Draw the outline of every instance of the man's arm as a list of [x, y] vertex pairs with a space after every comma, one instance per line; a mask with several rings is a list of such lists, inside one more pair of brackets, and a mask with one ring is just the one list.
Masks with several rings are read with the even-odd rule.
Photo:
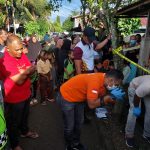
[[138, 87], [135, 92], [134, 101], [134, 105], [135, 107], [139, 107], [139, 106], [141, 99], [142, 98], [143, 98], [148, 95], [149, 95], [150, 91], [149, 93], [150, 90], [149, 81], [145, 82], [144, 82], [139, 86]]
[[113, 103], [115, 102], [111, 97], [110, 95], [106, 94], [106, 89], [104, 87], [100, 87], [100, 83], [96, 81], [98, 80], [97, 79], [93, 79], [92, 81], [92, 79], [88, 82], [87, 93], [87, 101], [89, 108], [93, 109], [94, 108], [101, 106], [106, 105], [109, 103]]
[[81, 48], [77, 47], [76, 46], [73, 52], [74, 52], [74, 60], [75, 64], [76, 74], [81, 74], [82, 72], [82, 68], [81, 70], [82, 64], [82, 58], [83, 52]]
[[107, 94], [106, 96], [99, 98], [96, 100], [87, 100], [89, 108], [92, 109], [96, 108], [100, 106], [107, 105], [109, 103], [113, 103], [114, 105], [115, 101], [108, 95]]
[[111, 34], [109, 35], [108, 36], [104, 41], [103, 41], [96, 45], [95, 50], [99, 50], [105, 46], [111, 38]]
[[82, 60], [74, 60], [75, 64], [76, 74], [81, 74], [82, 72], [81, 68], [82, 64]]
[[26, 80], [28, 77], [29, 79], [29, 77], [34, 71], [35, 70], [35, 66], [32, 66], [28, 67], [25, 71], [24, 69], [20, 69], [20, 73], [17, 74], [9, 78], [12, 80], [17, 84], [19, 85], [23, 84]]

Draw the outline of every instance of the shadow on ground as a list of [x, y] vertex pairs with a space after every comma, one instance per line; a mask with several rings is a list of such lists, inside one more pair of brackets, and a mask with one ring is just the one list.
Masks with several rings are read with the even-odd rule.
[[[66, 149], [64, 147], [63, 128], [63, 124], [62, 115], [60, 109], [56, 104], [57, 103], [49, 103], [47, 104], [49, 105], [43, 106], [39, 104], [35, 106], [31, 107], [30, 113], [29, 122], [30, 127], [38, 132], [40, 136], [38, 139], [21, 139], [21, 145], [23, 146], [24, 150], [62, 150]], [[102, 140], [100, 140], [99, 133], [97, 130], [96, 124], [92, 121], [90, 124], [86, 125], [83, 126], [82, 135], [81, 140], [83, 144], [87, 145], [88, 149], [89, 150], [105, 150], [103, 146]]]

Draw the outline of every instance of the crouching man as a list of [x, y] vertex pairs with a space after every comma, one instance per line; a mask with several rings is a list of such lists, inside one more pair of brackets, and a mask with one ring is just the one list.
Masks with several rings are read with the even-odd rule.
[[140, 103], [141, 99], [141, 97], [144, 102], [146, 111], [145, 112], [144, 130], [143, 137], [145, 139], [150, 143], [150, 75], [144, 75], [146, 76], [141, 76], [136, 78], [132, 80], [129, 86], [128, 91], [129, 102], [130, 106], [127, 120], [125, 132], [126, 134], [126, 145], [129, 147], [134, 147], [134, 131], [136, 123], [136, 118], [140, 116], [141, 112]]
[[[121, 72], [117, 70], [116, 70], [105, 73], [107, 74], [102, 73], [84, 74], [78, 75], [74, 77], [65, 83], [60, 87], [61, 99], [60, 97], [62, 112], [63, 112], [64, 126], [64, 135], [66, 143], [66, 150], [85, 150], [85, 148], [80, 142], [80, 132], [84, 117], [84, 103], [87, 102], [89, 107], [89, 108], [93, 109], [97, 107], [105, 105], [109, 103], [114, 103], [115, 101], [112, 97], [116, 99], [120, 99], [124, 96], [124, 92], [122, 92], [122, 90], [117, 88], [121, 83], [123, 79], [123, 76]], [[111, 95], [107, 95], [107, 89], [110, 90]]]

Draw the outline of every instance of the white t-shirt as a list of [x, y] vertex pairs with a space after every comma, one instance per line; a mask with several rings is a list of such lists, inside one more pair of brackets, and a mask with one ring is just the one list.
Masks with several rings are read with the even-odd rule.
[[85, 70], [89, 71], [90, 70], [94, 70], [94, 56], [99, 54], [96, 53], [98, 52], [95, 52], [94, 48], [94, 44], [92, 43], [89, 45], [85, 44], [84, 45], [82, 41], [81, 41], [76, 44], [78, 45], [76, 45], [74, 50], [76, 50], [77, 47], [81, 49], [82, 51], [82, 61], [85, 68]]
[[135, 90], [135, 92], [137, 96], [142, 98], [143, 97], [150, 95], [150, 75], [143, 75], [145, 76], [140, 76], [136, 78], [134, 78], [131, 82], [129, 87], [132, 88], [136, 89]]

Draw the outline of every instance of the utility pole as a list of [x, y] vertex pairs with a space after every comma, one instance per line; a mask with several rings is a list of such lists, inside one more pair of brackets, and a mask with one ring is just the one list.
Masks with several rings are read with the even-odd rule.
[[15, 16], [15, 11], [14, 2], [15, 4], [14, 0], [12, 0], [12, 14], [13, 24], [14, 30], [14, 34], [16, 34], [16, 29]]
[[5, 2], [6, 6], [7, 17], [6, 21], [7, 23], [6, 22], [7, 25], [7, 29], [9, 33], [10, 30], [10, 21], [9, 12], [8, 8], [9, 10], [8, 5], [8, 0], [6, 0], [6, 4]]

